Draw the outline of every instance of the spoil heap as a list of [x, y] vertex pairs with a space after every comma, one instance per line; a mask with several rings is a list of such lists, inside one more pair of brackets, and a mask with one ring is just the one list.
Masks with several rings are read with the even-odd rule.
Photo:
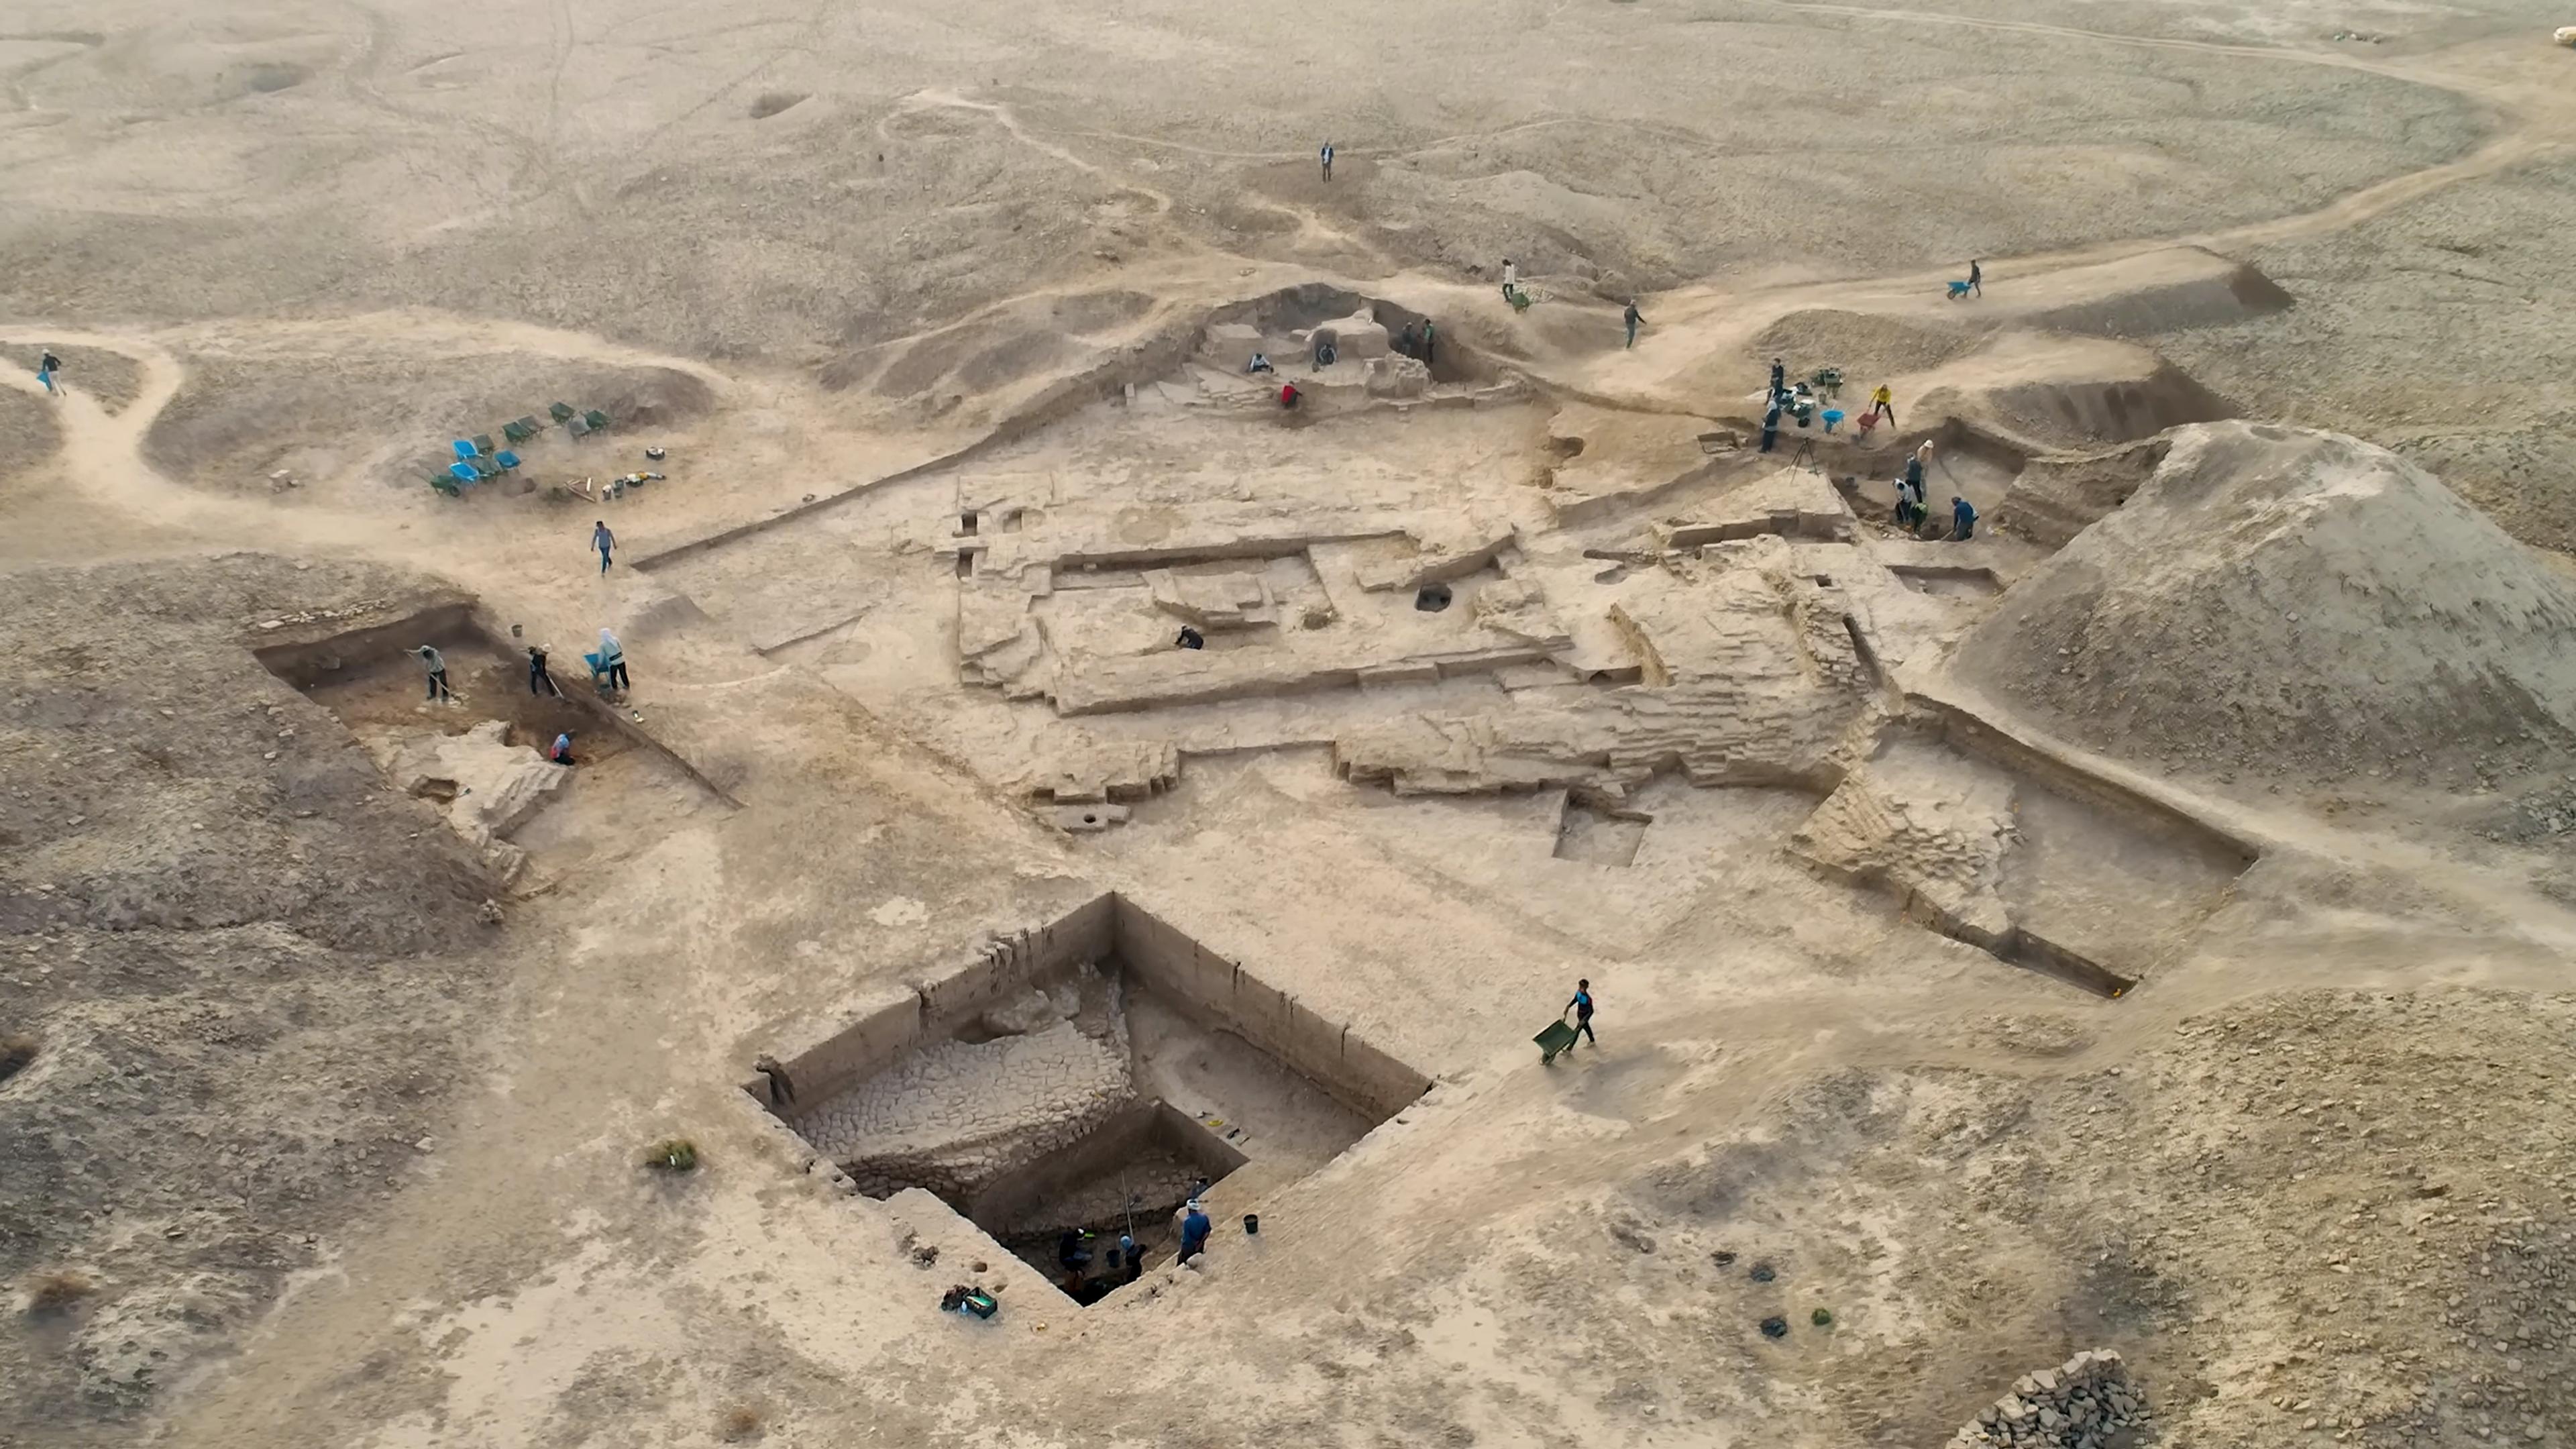
[[2098, 1449], [2119, 1431], [2142, 1429], [2151, 1418], [2143, 1399], [2128, 1388], [2121, 1355], [2105, 1349], [2080, 1352], [2055, 1369], [2041, 1369], [2016, 1381], [2013, 1391], [1980, 1412], [1976, 1421], [1958, 1431], [1948, 1443], [1950, 1449]]
[[2074, 740], [2109, 753], [2331, 778], [2364, 772], [2465, 777], [2563, 759], [2576, 750], [2576, 588], [2437, 481], [2389, 452], [2337, 434], [2228, 421], [2173, 429], [2170, 453], [2135, 494], [2014, 588], [2005, 605], [1964, 639], [1955, 661], [1959, 677]]

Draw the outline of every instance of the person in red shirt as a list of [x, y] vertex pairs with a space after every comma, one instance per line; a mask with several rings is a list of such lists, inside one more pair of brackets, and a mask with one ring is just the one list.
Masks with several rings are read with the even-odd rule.
[[1300, 393], [1293, 383], [1282, 384], [1279, 395], [1282, 406], [1287, 409], [1294, 409], [1298, 404]]

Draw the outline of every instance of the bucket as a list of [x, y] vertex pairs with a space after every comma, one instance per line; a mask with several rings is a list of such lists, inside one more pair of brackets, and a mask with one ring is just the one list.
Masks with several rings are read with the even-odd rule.
[[1257, 1213], [1246, 1213], [1243, 1218], [1243, 1227], [1247, 1236], [1257, 1236], [1259, 1232], [1259, 1218]]

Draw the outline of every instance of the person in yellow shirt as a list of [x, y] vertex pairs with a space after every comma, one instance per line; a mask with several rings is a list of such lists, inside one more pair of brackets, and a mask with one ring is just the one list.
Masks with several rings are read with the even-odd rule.
[[1892, 427], [1897, 422], [1892, 407], [1892, 392], [1886, 384], [1880, 384], [1870, 396], [1871, 408], [1865, 416], [1874, 417], [1883, 414], [1887, 421]]

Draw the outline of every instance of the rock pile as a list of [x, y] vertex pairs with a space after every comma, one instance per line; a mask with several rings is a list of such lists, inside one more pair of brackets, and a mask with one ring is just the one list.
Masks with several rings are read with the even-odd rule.
[[2011, 1390], [1950, 1439], [1948, 1449], [2103, 1449], [2106, 1445], [2128, 1442], [2135, 1434], [2112, 1437], [2120, 1430], [2143, 1431], [2151, 1416], [2143, 1398], [2128, 1387], [2120, 1354], [2106, 1349], [2080, 1352], [2055, 1369], [2040, 1369], [2018, 1380]]

